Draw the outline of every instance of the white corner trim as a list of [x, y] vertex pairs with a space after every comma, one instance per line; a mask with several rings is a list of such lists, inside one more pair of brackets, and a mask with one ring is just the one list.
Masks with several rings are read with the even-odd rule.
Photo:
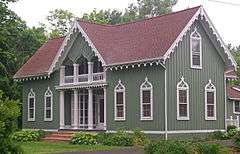
[[[190, 120], [189, 111], [189, 88], [188, 84], [184, 81], [184, 77], [181, 77], [181, 80], [178, 82], [177, 87], [177, 120]], [[187, 116], [180, 116], [180, 112], [179, 105], [180, 105], [179, 98], [179, 91], [182, 90], [183, 90], [187, 92], [187, 103], [186, 101], [187, 107]]]
[[[211, 78], [206, 85], [205, 88], [205, 120], [217, 120], [216, 113], [217, 112], [216, 107], [216, 88], [213, 84], [211, 80]], [[207, 114], [207, 104], [208, 106], [207, 101], [207, 92], [213, 92], [214, 94], [214, 105], [213, 103], [214, 107], [214, 116], [212, 117], [208, 117]]]
[[[190, 38], [190, 58], [191, 68], [196, 69], [202, 69], [202, 38], [198, 31], [197, 32], [197, 27], [195, 27], [194, 31], [191, 33]], [[200, 44], [200, 54], [199, 52], [200, 56], [200, 65], [193, 65], [193, 51], [191, 50], [193, 50], [192, 46], [193, 48], [192, 43], [193, 39], [195, 39], [201, 42], [199, 42]], [[199, 34], [199, 38], [195, 37], [193, 37], [194, 32], [195, 34], [196, 32], [198, 36]]]
[[79, 24], [77, 20], [75, 20], [72, 25], [72, 26], [66, 36], [64, 40], [55, 57], [54, 58], [54, 59], [48, 71], [49, 76], [52, 73], [55, 66], [59, 58], [64, 50], [65, 46], [67, 45], [69, 40], [70, 40], [70, 36], [74, 33], [75, 29], [78, 29], [85, 39], [96, 55], [100, 60], [102, 63], [104, 67], [106, 64], [104, 60], [92, 42], [82, 28]]
[[[141, 121], [148, 120], [153, 120], [153, 87], [151, 83], [149, 82], [147, 77], [146, 76], [145, 80], [140, 87], [140, 119]], [[150, 116], [146, 117], [147, 116], [143, 116], [143, 91], [150, 91]]]
[[[51, 92], [49, 85], [48, 88], [45, 93], [44, 98], [44, 121], [52, 121], [53, 119], [53, 95], [52, 90]], [[47, 118], [46, 115], [46, 111], [47, 109], [46, 105], [47, 101], [47, 97], [51, 97], [51, 110], [50, 108], [51, 112], [51, 118]]]
[[[117, 85], [115, 86], [114, 93], [114, 120], [117, 121], [125, 121], [126, 119], [126, 105], [125, 90], [125, 86], [123, 85], [121, 80], [119, 80]], [[117, 114], [117, 93], [123, 93], [123, 117], [118, 117]]]
[[[35, 108], [36, 110], [35, 103], [35, 94], [32, 88], [31, 88], [29, 93], [28, 94], [28, 121], [35, 121]], [[34, 104], [33, 111], [33, 116], [31, 119], [30, 114], [30, 100], [32, 97], [34, 101], [33, 104]]]
[[167, 92], [167, 70], [165, 67], [164, 71], [164, 75], [165, 79], [164, 78], [165, 82], [164, 85], [165, 85], [164, 89], [165, 93], [164, 97], [165, 101], [164, 102], [165, 106], [164, 104], [164, 110], [165, 114], [164, 112], [165, 116], [165, 140], [169, 139], [168, 138], [168, 115], [167, 108], [168, 110], [167, 101], [167, 95], [168, 97]]

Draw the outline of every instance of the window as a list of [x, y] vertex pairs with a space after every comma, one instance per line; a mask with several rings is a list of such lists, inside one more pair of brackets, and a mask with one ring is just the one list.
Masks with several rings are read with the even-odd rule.
[[45, 98], [44, 96], [45, 101], [44, 116], [44, 121], [52, 121], [52, 115], [53, 117], [52, 112], [53, 99], [53, 95], [49, 87], [48, 87], [47, 91], [45, 93]]
[[180, 82], [177, 85], [177, 120], [189, 120], [189, 87], [187, 83], [185, 82], [183, 77], [182, 77]]
[[202, 50], [201, 37], [199, 33], [198, 34], [196, 27], [194, 31], [191, 35], [190, 42], [191, 58], [191, 68], [196, 68], [201, 69], [202, 67]]
[[120, 79], [118, 83], [118, 84], [115, 88], [115, 120], [125, 120], [125, 88]]
[[28, 95], [28, 121], [35, 121], [35, 92], [34, 94], [33, 89], [31, 89]]
[[216, 120], [216, 89], [214, 85], [212, 83], [210, 79], [208, 83], [205, 87], [205, 120]]
[[140, 113], [141, 117], [141, 120], [153, 120], [153, 98], [152, 100], [153, 94], [153, 88], [152, 84], [148, 81], [148, 78], [145, 78], [145, 80], [143, 84], [141, 85], [140, 90], [140, 103], [141, 109]]
[[236, 114], [240, 114], [240, 101], [234, 101], [233, 109], [233, 113]]

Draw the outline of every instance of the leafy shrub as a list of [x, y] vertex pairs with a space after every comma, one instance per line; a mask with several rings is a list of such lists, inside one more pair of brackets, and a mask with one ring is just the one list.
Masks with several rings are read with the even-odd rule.
[[33, 130], [22, 130], [24, 131], [20, 131], [13, 133], [14, 134], [10, 137], [15, 141], [20, 142], [30, 142], [39, 141], [45, 134], [46, 133], [42, 130], [37, 130], [39, 131]]
[[12, 140], [10, 136], [15, 131], [16, 127], [16, 121], [18, 117], [20, 114], [20, 110], [18, 106], [18, 102], [17, 101], [9, 100], [8, 98], [4, 98], [3, 95], [3, 93], [0, 89], [0, 153], [22, 153], [22, 151], [19, 145], [15, 144]]
[[86, 133], [80, 132], [79, 133], [75, 133], [71, 139], [70, 143], [74, 144], [87, 145], [93, 145], [97, 144], [97, 134], [90, 133]]
[[234, 138], [234, 141], [236, 148], [240, 149], [240, 132], [238, 131]]
[[217, 144], [210, 144], [204, 143], [200, 143], [197, 145], [198, 153], [201, 154], [220, 154], [221, 152], [221, 146], [220, 146]]
[[153, 141], [148, 144], [144, 147], [144, 150], [146, 154], [188, 154], [192, 153], [190, 148], [189, 147], [189, 143], [184, 141], [166, 140], [168, 141], [163, 140], [159, 140], [161, 141]]
[[225, 136], [224, 136], [226, 139], [230, 139], [234, 137], [237, 133], [238, 132], [237, 129], [229, 129], [225, 134]]
[[220, 131], [215, 131], [212, 133], [212, 137], [213, 139], [222, 140], [226, 139], [226, 135], [225, 134], [227, 133]]
[[236, 126], [232, 125], [228, 125], [227, 128], [227, 132], [228, 132], [232, 130], [236, 130], [238, 128]]
[[126, 131], [120, 130], [118, 131], [116, 132], [118, 133], [99, 133], [97, 136], [97, 141], [99, 144], [111, 146], [132, 146], [134, 142], [133, 138], [133, 134], [127, 133]]
[[133, 129], [133, 141], [134, 145], [136, 145], [143, 146], [147, 141], [147, 139], [145, 135], [142, 131], [141, 129], [137, 128], [135, 129]]

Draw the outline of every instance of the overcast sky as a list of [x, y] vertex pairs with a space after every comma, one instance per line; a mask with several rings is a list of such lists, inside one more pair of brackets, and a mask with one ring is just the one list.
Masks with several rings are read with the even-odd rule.
[[[129, 3], [136, 2], [136, 0], [19, 0], [19, 1], [11, 5], [10, 4], [10, 8], [17, 13], [20, 17], [26, 21], [28, 26], [38, 26], [39, 22], [46, 23], [46, 17], [49, 11], [59, 8], [68, 10], [72, 12], [77, 16], [81, 16], [84, 12], [89, 12], [95, 8], [99, 9], [111, 9], [115, 8], [116, 9], [123, 10], [127, 7]], [[240, 0], [178, 0], [178, 4], [174, 7], [174, 11], [176, 11], [199, 5], [203, 5], [208, 14], [212, 20], [215, 26], [225, 42], [226, 43], [231, 43], [235, 45], [240, 45]], [[215, 2], [217, 1], [226, 2], [231, 3], [236, 5], [234, 5]]]

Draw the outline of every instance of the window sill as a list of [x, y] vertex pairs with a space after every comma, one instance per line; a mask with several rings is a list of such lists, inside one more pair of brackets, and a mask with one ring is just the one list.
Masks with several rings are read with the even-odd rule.
[[191, 66], [191, 69], [196, 69], [201, 70], [202, 68], [202, 66]]
[[180, 121], [189, 121], [191, 119], [188, 117], [178, 117], [177, 120]]
[[154, 119], [151, 117], [141, 117], [141, 119], [139, 120], [144, 121], [152, 121]]
[[117, 121], [122, 122], [120, 121], [125, 121], [125, 118], [115, 118], [114, 121]]
[[240, 115], [240, 112], [235, 112], [234, 110], [233, 114], [237, 114]]
[[29, 122], [35, 122], [35, 119], [28, 119]]
[[50, 122], [54, 120], [51, 119], [44, 119], [45, 122]]
[[207, 121], [216, 121], [217, 119], [215, 117], [211, 118], [209, 117], [204, 119]]

